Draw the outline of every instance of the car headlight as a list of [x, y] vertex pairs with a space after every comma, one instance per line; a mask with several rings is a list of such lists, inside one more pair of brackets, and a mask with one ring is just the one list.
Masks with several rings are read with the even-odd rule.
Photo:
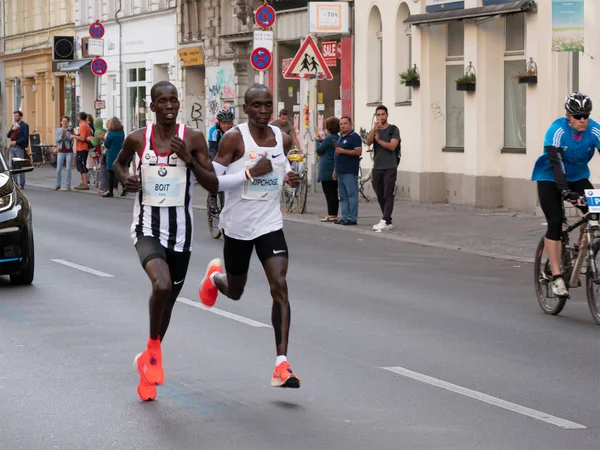
[[12, 192], [7, 195], [5, 195], [0, 197], [0, 212], [3, 211], [10, 209], [13, 205], [15, 200], [15, 193], [13, 189], [13, 192]]

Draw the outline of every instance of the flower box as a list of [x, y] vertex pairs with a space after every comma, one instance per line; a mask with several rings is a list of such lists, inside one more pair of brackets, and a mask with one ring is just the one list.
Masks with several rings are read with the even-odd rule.
[[458, 92], [459, 91], [474, 92], [476, 89], [476, 85], [475, 83], [467, 82], [458, 82], [457, 80], [456, 84]]

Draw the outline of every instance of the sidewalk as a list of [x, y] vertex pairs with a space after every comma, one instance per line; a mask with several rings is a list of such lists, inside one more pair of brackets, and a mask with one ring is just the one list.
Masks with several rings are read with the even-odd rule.
[[[310, 192], [307, 202], [307, 214], [284, 214], [284, 220], [326, 227], [329, 231], [350, 232], [361, 235], [366, 234], [381, 238], [470, 253], [491, 257], [524, 262], [533, 262], [534, 253], [539, 239], [545, 231], [545, 219], [535, 215], [500, 209], [490, 210], [457, 205], [439, 204], [418, 204], [406, 201], [397, 201], [394, 210], [394, 230], [376, 233], [372, 229], [372, 225], [380, 220], [381, 214], [375, 197], [369, 203], [362, 199], [359, 208], [359, 226], [348, 227], [320, 222], [320, 218], [326, 216], [326, 206], [323, 194]], [[27, 186], [31, 186], [52, 189], [55, 184], [55, 168], [45, 167], [36, 169], [27, 175], [26, 193]], [[206, 201], [206, 191], [196, 184], [193, 208], [205, 209]], [[128, 200], [134, 197], [130, 194], [125, 197], [116, 197], [106, 202]], [[79, 174], [73, 169], [73, 187], [79, 183]], [[89, 191], [73, 191], [74, 195], [83, 194], [97, 194], [93, 189]], [[62, 190], [55, 195], [63, 195], [68, 194]]]

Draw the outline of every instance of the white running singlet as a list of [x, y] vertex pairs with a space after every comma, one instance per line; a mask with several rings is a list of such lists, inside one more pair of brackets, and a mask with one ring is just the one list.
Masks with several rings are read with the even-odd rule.
[[[165, 154], [159, 154], [154, 143], [154, 124], [146, 125], [145, 134], [145, 144], [137, 173], [140, 177], [142, 189], [136, 196], [133, 213], [133, 222], [131, 228], [131, 236], [135, 245], [141, 236], [151, 236], [159, 240], [161, 245], [166, 248], [178, 252], [191, 251], [193, 238], [193, 213], [192, 209], [193, 183], [193, 173], [187, 168], [185, 163], [172, 150]], [[178, 124], [177, 136], [184, 140], [187, 125]]]
[[273, 172], [260, 177], [255, 177], [253, 181], [248, 180], [237, 188], [225, 192], [224, 206], [220, 215], [220, 226], [228, 237], [235, 239], [248, 241], [283, 228], [283, 222], [280, 207], [280, 199], [285, 173], [290, 170], [289, 162], [284, 154], [283, 137], [280, 129], [269, 125], [275, 134], [276, 142], [276, 147], [259, 147], [251, 136], [247, 122], [237, 126], [242, 135], [244, 144], [244, 154], [240, 159], [230, 164], [226, 169], [226, 174], [237, 173], [253, 166], [264, 153], [270, 158], [273, 166]]

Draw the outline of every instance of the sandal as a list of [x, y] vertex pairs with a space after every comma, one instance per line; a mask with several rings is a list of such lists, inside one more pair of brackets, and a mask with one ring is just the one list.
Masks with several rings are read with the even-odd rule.
[[322, 222], [335, 222], [338, 218], [334, 216], [328, 216], [319, 220]]

